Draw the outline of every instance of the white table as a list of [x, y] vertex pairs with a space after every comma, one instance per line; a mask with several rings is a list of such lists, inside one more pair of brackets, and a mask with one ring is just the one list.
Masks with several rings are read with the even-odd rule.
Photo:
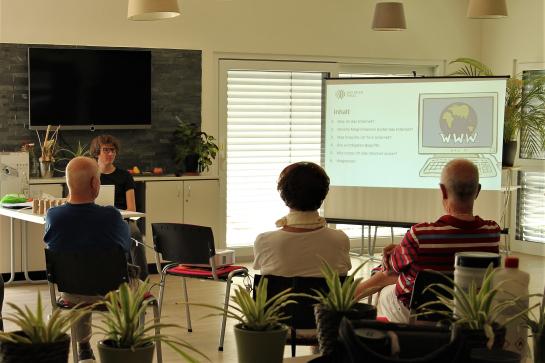
[[[25, 279], [24, 283], [40, 283], [44, 281], [33, 280], [29, 277], [28, 270], [28, 246], [25, 223], [30, 222], [45, 225], [45, 215], [35, 214], [30, 208], [14, 209], [0, 207], [0, 215], [5, 216], [10, 218], [10, 279], [4, 283], [7, 285], [14, 282], [15, 276], [15, 260], [14, 237], [14, 223], [15, 219], [21, 220], [23, 223], [21, 240], [22, 248], [22, 267]], [[135, 218], [137, 219], [146, 215], [140, 212], [135, 212], [123, 210], [119, 210], [124, 219]]]

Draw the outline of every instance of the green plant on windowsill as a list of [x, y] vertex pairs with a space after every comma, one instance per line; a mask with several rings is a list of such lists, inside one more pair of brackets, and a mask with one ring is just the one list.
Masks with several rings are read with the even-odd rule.
[[[518, 77], [507, 79], [504, 119], [504, 128], [503, 139], [505, 144], [516, 139], [521, 135], [521, 147], [527, 152], [530, 157], [538, 155], [545, 150], [545, 76], [538, 76], [522, 80]], [[452, 75], [457, 76], [492, 76], [494, 75], [491, 69], [480, 61], [470, 58], [457, 58], [449, 64], [462, 64], [461, 68], [455, 71]]]

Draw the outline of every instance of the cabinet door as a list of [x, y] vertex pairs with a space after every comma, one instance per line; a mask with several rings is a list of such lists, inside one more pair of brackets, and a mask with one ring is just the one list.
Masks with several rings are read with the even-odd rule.
[[[44, 225], [34, 223], [26, 222], [27, 239], [28, 267], [28, 271], [45, 271], [44, 245], [43, 241], [44, 231]], [[37, 184], [35, 185], [30, 185], [30, 195], [34, 197], [40, 197], [43, 193], [48, 194], [56, 198], [62, 198], [63, 188], [63, 184]]]
[[[218, 226], [219, 214], [218, 205], [219, 207], [219, 180], [195, 180], [193, 181], [184, 181], [184, 223], [207, 226], [212, 227], [215, 237], [218, 236], [219, 230]], [[216, 246], [221, 246], [224, 244], [216, 240]]]
[[[183, 223], [184, 219], [183, 200], [183, 181], [159, 181], [157, 182], [146, 182], [146, 222], [145, 241], [150, 247], [153, 246], [153, 238], [151, 226], [152, 223]], [[147, 258], [149, 264], [155, 261], [154, 251], [147, 248]]]

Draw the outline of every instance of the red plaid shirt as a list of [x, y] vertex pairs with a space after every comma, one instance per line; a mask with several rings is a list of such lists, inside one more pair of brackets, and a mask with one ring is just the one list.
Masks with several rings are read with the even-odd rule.
[[501, 229], [495, 221], [483, 220], [476, 215], [474, 221], [464, 221], [446, 214], [433, 223], [421, 223], [413, 226], [405, 235], [402, 241], [394, 250], [390, 256], [390, 266], [399, 276], [396, 285], [396, 294], [398, 298], [404, 305], [408, 306], [415, 278], [418, 272], [423, 269], [430, 269], [438, 271], [454, 271], [454, 257], [456, 252], [477, 251], [498, 253]]

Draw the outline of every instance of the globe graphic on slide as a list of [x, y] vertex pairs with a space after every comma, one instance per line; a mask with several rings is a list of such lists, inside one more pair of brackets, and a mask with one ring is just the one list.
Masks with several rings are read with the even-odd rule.
[[444, 134], [469, 135], [473, 135], [478, 124], [477, 115], [474, 109], [466, 103], [461, 102], [457, 102], [446, 106], [440, 115], [440, 126], [441, 130]]

